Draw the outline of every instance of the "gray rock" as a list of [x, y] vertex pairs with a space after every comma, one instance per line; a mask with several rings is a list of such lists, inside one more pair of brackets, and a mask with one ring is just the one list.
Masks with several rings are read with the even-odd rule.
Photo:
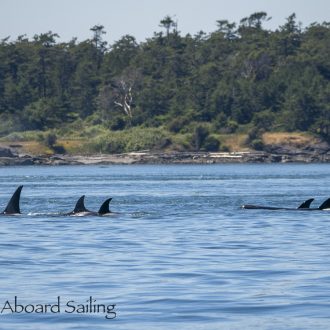
[[12, 149], [1, 147], [0, 148], [0, 157], [11, 157], [9, 158], [17, 157], [17, 155], [14, 155], [11, 150]]

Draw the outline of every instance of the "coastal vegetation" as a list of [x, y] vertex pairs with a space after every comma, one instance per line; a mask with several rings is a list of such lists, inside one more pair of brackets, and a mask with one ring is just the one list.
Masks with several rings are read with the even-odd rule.
[[290, 15], [284, 24], [273, 31], [264, 28], [264, 23], [271, 18], [265, 12], [257, 12], [241, 20], [238, 24], [224, 20], [217, 20], [215, 32], [181, 35], [177, 23], [168, 15], [160, 23], [159, 31], [150, 38], [140, 43], [131, 35], [126, 35], [109, 46], [104, 40], [104, 26], [98, 25], [91, 28], [91, 39], [79, 42], [75, 38], [68, 42], [57, 42], [59, 36], [51, 31], [29, 38], [23, 35], [13, 41], [8, 37], [0, 42], [0, 140], [29, 145], [36, 152], [117, 153], [142, 150], [183, 150], [226, 151], [245, 148], [260, 150], [282, 136], [300, 137], [303, 141], [317, 137], [330, 142], [330, 22], [314, 23], [304, 29], [297, 21], [295, 14]]

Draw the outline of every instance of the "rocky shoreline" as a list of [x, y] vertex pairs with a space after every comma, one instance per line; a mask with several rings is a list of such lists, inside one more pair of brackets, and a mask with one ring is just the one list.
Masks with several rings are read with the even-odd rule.
[[42, 155], [38, 156], [25, 154], [19, 154], [14, 152], [9, 148], [0, 148], [0, 166], [40, 165], [99, 165], [122, 164], [205, 164], [228, 163], [287, 163], [291, 162], [308, 163], [326, 163], [330, 162], [330, 150], [327, 144], [317, 148], [313, 148], [309, 150], [289, 149], [281, 147], [273, 148], [273, 150], [258, 152], [162, 152], [135, 152], [120, 154], [115, 154], [79, 155], [58, 155], [46, 156]]

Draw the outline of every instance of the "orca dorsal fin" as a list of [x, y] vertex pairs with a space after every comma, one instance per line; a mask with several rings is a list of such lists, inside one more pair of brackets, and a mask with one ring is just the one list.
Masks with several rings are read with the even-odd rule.
[[319, 207], [320, 210], [326, 209], [330, 209], [330, 198], [327, 199], [327, 200], [322, 203]]
[[85, 195], [82, 195], [78, 200], [73, 211], [73, 213], [85, 212], [89, 212], [88, 211], [85, 206], [84, 203], [84, 201]]
[[312, 199], [309, 199], [303, 202], [298, 208], [298, 209], [305, 208], [309, 208], [311, 204], [314, 200], [314, 198], [310, 198]]
[[101, 215], [105, 215], [103, 214], [111, 213], [110, 209], [109, 208], [109, 203], [111, 202], [112, 198], [110, 198], [103, 202], [103, 203], [100, 208], [98, 212]]
[[23, 185], [20, 185], [16, 190], [9, 201], [4, 211], [3, 210], [3, 214], [20, 214], [20, 205], [19, 207], [20, 200], [20, 196]]

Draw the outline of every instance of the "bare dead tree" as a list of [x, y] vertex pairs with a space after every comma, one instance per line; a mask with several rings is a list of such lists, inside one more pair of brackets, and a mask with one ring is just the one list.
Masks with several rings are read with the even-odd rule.
[[130, 125], [133, 117], [133, 110], [135, 106], [134, 102], [134, 98], [139, 80], [139, 75], [137, 71], [124, 72], [124, 73], [116, 78], [112, 79], [109, 83], [105, 85], [101, 88], [97, 99], [98, 105], [103, 117], [103, 120], [107, 120], [111, 114], [116, 108], [120, 108], [121, 110], [127, 118]]
[[129, 118], [131, 121], [132, 117], [132, 108], [133, 100], [132, 89], [134, 84], [130, 81], [125, 81], [124, 79], [120, 79], [115, 86], [115, 97], [114, 104], [120, 107], [121, 107], [124, 112]]
[[134, 107], [133, 97], [133, 93], [135, 88], [138, 81], [138, 71], [130, 71], [125, 73], [124, 73], [119, 77], [111, 83], [113, 90], [114, 104], [122, 109], [128, 118], [130, 123], [133, 116], [133, 112], [132, 111]]

